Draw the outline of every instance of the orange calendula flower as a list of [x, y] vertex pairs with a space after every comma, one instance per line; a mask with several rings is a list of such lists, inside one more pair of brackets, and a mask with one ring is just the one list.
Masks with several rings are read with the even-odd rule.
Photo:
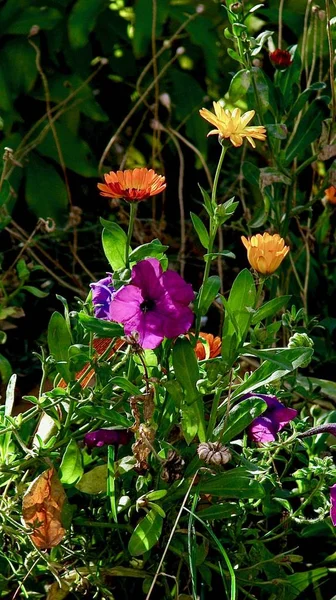
[[325, 195], [324, 197], [325, 201], [331, 204], [335, 204], [336, 206], [336, 188], [335, 186], [331, 186], [325, 190]]
[[248, 239], [242, 235], [241, 239], [247, 250], [247, 254], [248, 260], [253, 269], [264, 275], [269, 275], [275, 272], [291, 248], [285, 245], [284, 239], [277, 234], [271, 235], [267, 232], [262, 235], [258, 234]]
[[136, 169], [122, 171], [110, 172], [104, 175], [105, 184], [99, 183], [98, 187], [102, 196], [118, 199], [122, 198], [130, 202], [135, 202], [143, 200], [160, 193], [166, 188], [165, 177], [157, 174], [153, 169], [141, 168], [134, 168]]
[[195, 353], [199, 361], [210, 358], [214, 358], [218, 356], [221, 352], [221, 340], [219, 337], [215, 337], [211, 334], [200, 332], [198, 341], [195, 347]]
[[201, 116], [217, 128], [212, 130], [207, 135], [218, 135], [222, 138], [229, 139], [233, 146], [240, 147], [243, 143], [245, 137], [254, 149], [255, 147], [254, 138], [263, 141], [266, 139], [266, 129], [262, 126], [247, 126], [255, 114], [254, 109], [242, 114], [240, 108], [235, 108], [231, 113], [228, 109], [224, 109], [218, 102], [213, 102], [215, 114], [204, 108], [199, 111]]

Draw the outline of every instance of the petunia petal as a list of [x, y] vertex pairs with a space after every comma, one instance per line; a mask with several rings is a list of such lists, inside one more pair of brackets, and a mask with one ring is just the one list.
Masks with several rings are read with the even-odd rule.
[[276, 431], [270, 418], [264, 416], [260, 416], [254, 420], [248, 429], [248, 435], [251, 440], [255, 442], [259, 442], [263, 443], [270, 442], [275, 440]]
[[171, 270], [165, 271], [162, 276], [162, 281], [165, 288], [167, 292], [174, 302], [187, 305], [194, 300], [195, 295], [194, 294], [191, 284], [186, 283], [182, 277], [177, 273]]
[[142, 291], [143, 297], [147, 299], [157, 300], [164, 292], [164, 291], [161, 279], [162, 273], [162, 268], [158, 259], [152, 258], [148, 258], [137, 263], [132, 270], [132, 284], [139, 287]]

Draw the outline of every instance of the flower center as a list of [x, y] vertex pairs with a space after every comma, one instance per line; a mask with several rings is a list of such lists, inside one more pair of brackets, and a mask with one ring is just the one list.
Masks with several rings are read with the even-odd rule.
[[145, 301], [141, 303], [140, 308], [143, 313], [147, 313], [147, 312], [152, 310], [155, 308], [155, 304], [154, 300], [150, 299], [146, 299]]

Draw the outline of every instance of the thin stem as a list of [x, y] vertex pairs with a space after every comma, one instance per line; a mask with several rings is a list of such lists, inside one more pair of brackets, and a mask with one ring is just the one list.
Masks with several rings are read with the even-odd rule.
[[278, 21], [279, 19], [278, 32], [278, 48], [281, 49], [282, 43], [282, 30], [283, 20], [282, 18], [283, 14], [284, 0], [281, 0], [279, 6]]
[[211, 440], [212, 434], [215, 427], [217, 412], [219, 404], [222, 391], [222, 389], [221, 388], [217, 388], [212, 404], [210, 416], [208, 424], [207, 433], [207, 440]]
[[131, 245], [130, 247], [133, 232], [134, 224], [137, 209], [137, 205], [135, 202], [131, 202], [133, 203], [130, 203], [130, 212], [128, 230], [127, 234], [126, 249], [126, 253], [125, 260], [126, 268], [129, 268], [129, 256], [131, 249]]
[[[205, 258], [205, 268], [203, 278], [202, 286], [200, 290], [198, 301], [198, 309], [195, 327], [195, 344], [197, 341], [199, 336], [201, 319], [201, 313], [199, 309], [202, 303], [205, 285], [208, 279], [211, 267], [213, 246], [218, 228], [218, 222], [214, 216], [210, 216], [209, 233], [209, 243], [207, 255]], [[216, 207], [216, 200], [219, 177], [224, 159], [227, 148], [227, 146], [222, 145], [221, 155], [220, 156], [215, 175], [211, 198], [213, 209]]]
[[334, 54], [332, 38], [330, 22], [331, 18], [330, 11], [330, 4], [329, 0], [326, 0], [325, 3], [326, 7], [327, 23], [327, 35], [328, 39], [329, 59], [329, 67], [330, 83], [332, 99], [332, 121], [331, 126], [329, 132], [329, 144], [330, 142], [330, 136], [334, 129], [334, 125], [336, 116], [336, 97], [334, 81], [335, 77], [334, 70]]

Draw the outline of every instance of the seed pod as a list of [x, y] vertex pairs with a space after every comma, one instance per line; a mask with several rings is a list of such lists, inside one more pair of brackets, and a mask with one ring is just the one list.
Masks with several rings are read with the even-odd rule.
[[227, 464], [231, 460], [232, 456], [228, 448], [224, 446], [219, 442], [206, 442], [199, 444], [197, 452], [200, 459], [208, 464], [212, 464], [218, 466]]

